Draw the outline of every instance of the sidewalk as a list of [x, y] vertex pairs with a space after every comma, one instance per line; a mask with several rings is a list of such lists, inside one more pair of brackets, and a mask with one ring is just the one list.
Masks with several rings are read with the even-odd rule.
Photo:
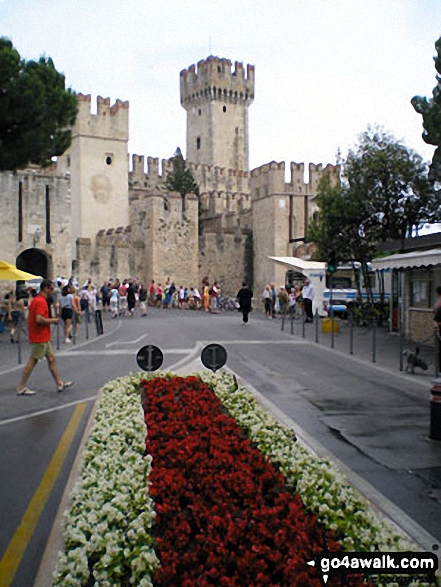
[[[351, 335], [351, 323], [347, 320], [334, 319], [339, 331], [332, 336], [331, 332], [322, 332], [323, 319], [315, 320], [313, 324], [309, 323], [304, 324], [299, 320], [294, 320], [293, 327], [294, 334], [291, 334], [291, 321], [288, 316], [285, 320], [283, 334], [289, 337], [303, 338], [320, 346], [335, 350], [344, 355], [352, 356], [365, 362], [374, 364], [394, 373], [406, 373], [407, 360], [405, 355], [400, 359], [402, 342], [398, 333], [389, 331], [387, 327], [365, 327], [353, 326]], [[427, 366], [427, 371], [417, 367], [413, 376], [409, 371], [409, 376], [420, 382], [426, 382], [429, 390], [436, 376], [435, 361], [435, 351], [434, 347], [419, 345], [420, 351], [419, 355], [425, 362]], [[278, 316], [274, 319], [267, 319], [257, 311], [253, 317], [266, 322], [269, 329], [282, 331], [282, 317]], [[415, 352], [417, 346], [414, 342], [404, 341], [403, 349]]]

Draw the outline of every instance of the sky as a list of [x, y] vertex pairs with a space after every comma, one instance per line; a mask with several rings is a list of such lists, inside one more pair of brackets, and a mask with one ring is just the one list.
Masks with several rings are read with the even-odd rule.
[[441, 35], [441, 0], [256, 0], [155, 0], [0, 0], [0, 35], [8, 37], [25, 60], [37, 59], [42, 55], [52, 58], [57, 69], [65, 74], [67, 87], [84, 94], [91, 94], [93, 104], [99, 96], [130, 101], [130, 154], [170, 158], [178, 145], [186, 150], [186, 111], [180, 106], [179, 75], [181, 70], [211, 55], [255, 65], [255, 102], [249, 107], [250, 169], [272, 161], [299, 162], [322, 164], [335, 163], [338, 149], [344, 157], [369, 125], [379, 125], [430, 162], [434, 149], [422, 141], [422, 118], [411, 108], [410, 99], [416, 95], [431, 97], [435, 84], [434, 43]]

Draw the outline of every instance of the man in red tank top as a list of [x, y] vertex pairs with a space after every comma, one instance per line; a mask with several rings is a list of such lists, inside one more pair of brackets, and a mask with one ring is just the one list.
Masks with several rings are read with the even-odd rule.
[[54, 292], [54, 285], [50, 280], [45, 279], [41, 282], [40, 289], [40, 293], [32, 301], [29, 308], [28, 326], [29, 340], [31, 344], [31, 354], [25, 367], [17, 391], [19, 395], [35, 395], [35, 391], [29, 389], [26, 384], [34, 368], [38, 361], [46, 357], [49, 369], [56, 383], [57, 389], [60, 393], [73, 384], [69, 381], [63, 382], [58, 372], [54, 355], [51, 344], [51, 324], [58, 324], [59, 318], [50, 318], [47, 298]]

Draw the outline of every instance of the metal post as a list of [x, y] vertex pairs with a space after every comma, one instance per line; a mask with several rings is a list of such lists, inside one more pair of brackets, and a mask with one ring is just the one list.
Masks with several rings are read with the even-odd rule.
[[353, 346], [354, 334], [354, 330], [353, 315], [351, 311], [349, 318], [350, 322], [350, 354], [353, 355], [354, 350]]
[[86, 334], [86, 340], [89, 340], [89, 318], [88, 320], [86, 316], [85, 324]]
[[97, 334], [98, 336], [103, 334], [103, 326], [101, 312], [100, 310], [96, 310], [95, 313], [95, 323]]
[[306, 316], [304, 308], [302, 308], [302, 338], [305, 338], [306, 334], [305, 330]]
[[60, 336], [59, 332], [60, 328], [59, 322], [57, 322], [56, 325], [56, 349], [59, 350], [60, 348]]
[[16, 327], [17, 337], [17, 350], [18, 360], [18, 364], [22, 364], [21, 342], [20, 332], [21, 326], [21, 321], [22, 323], [21, 316], [20, 316], [17, 323]]
[[286, 305], [284, 305], [284, 307], [282, 315], [281, 331], [284, 331], [285, 324], [286, 312]]
[[373, 319], [373, 327], [372, 346], [372, 362], [375, 363], [376, 361], [376, 341], [377, 323], [375, 317]]
[[318, 343], [319, 341], [319, 316], [318, 309], [316, 309], [315, 318], [315, 342]]
[[333, 300], [333, 292], [332, 273], [330, 276], [330, 302], [331, 324], [331, 348], [333, 349], [335, 345], [334, 325], [334, 321]]
[[72, 330], [71, 328], [72, 336], [72, 342], [75, 346], [76, 342], [76, 326], [77, 322], [76, 313], [74, 310], [72, 318]]
[[331, 305], [331, 348], [333, 349], [335, 345], [335, 335], [334, 330], [335, 320], [333, 308]]
[[291, 335], [294, 335], [294, 310], [295, 306], [291, 306], [290, 311], [290, 321]]
[[434, 359], [435, 371], [435, 378], [438, 378], [439, 376], [440, 361], [441, 345], [439, 336], [438, 332], [435, 332], [434, 341], [434, 349], [435, 355]]
[[404, 311], [404, 274], [402, 269], [399, 276], [398, 285], [399, 292], [398, 293], [398, 305], [400, 313], [399, 316], [399, 326], [400, 346], [399, 369], [402, 372], [404, 368], [404, 355], [403, 357], [405, 338]]

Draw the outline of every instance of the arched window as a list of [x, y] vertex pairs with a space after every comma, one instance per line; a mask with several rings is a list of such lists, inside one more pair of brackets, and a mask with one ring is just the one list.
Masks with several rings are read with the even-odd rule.
[[201, 146], [201, 141], [200, 137], [197, 137], [196, 142], [197, 151], [198, 150], [200, 150]]

